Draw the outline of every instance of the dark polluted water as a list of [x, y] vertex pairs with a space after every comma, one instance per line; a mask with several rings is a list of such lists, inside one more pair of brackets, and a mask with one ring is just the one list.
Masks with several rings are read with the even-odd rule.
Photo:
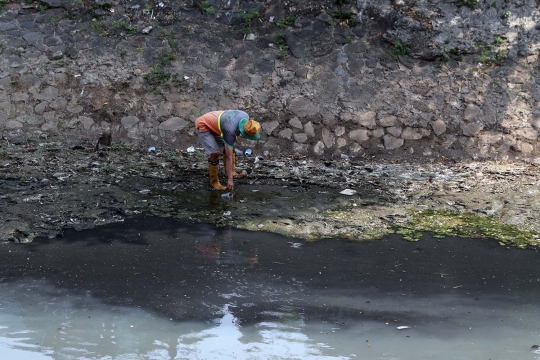
[[63, 238], [41, 239], [29, 244], [4, 244], [0, 246], [0, 359], [112, 359], [116, 360], [209, 359], [468, 359], [540, 359], [536, 345], [540, 345], [540, 266], [538, 250], [506, 250], [495, 242], [453, 238], [434, 239], [427, 236], [418, 243], [407, 242], [395, 236], [366, 244], [333, 239], [308, 244], [269, 233], [254, 233], [205, 225], [188, 225], [161, 218], [139, 218], [123, 223], [81, 232], [68, 231]]

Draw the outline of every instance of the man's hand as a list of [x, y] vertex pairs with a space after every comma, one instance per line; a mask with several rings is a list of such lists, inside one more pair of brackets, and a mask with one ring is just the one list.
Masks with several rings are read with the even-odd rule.
[[232, 193], [234, 190], [234, 183], [233, 179], [228, 179], [227, 190]]

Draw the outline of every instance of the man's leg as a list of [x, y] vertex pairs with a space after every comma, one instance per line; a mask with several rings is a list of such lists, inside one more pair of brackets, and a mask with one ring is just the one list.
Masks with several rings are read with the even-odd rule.
[[227, 187], [222, 185], [219, 181], [219, 157], [222, 153], [212, 153], [208, 159], [209, 166], [209, 170], [210, 186], [217, 190], [218, 190], [222, 191], [227, 189]]
[[210, 186], [217, 190], [221, 191], [226, 190], [226, 186], [221, 185], [219, 181], [219, 157], [222, 151], [214, 136], [209, 132], [200, 132], [197, 128], [197, 133], [201, 144], [205, 150], [207, 154], [211, 155], [208, 157], [209, 170]]
[[[245, 177], [247, 174], [247, 172], [245, 170], [240, 173], [238, 173], [235, 171], [236, 165], [236, 155], [233, 151], [232, 158], [232, 164], [233, 178], [238, 179]], [[225, 169], [227, 169], [226, 160], [225, 155], [224, 157]]]

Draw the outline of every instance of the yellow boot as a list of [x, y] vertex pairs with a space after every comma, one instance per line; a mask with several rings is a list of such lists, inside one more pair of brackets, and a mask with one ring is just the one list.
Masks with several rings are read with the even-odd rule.
[[[232, 155], [232, 164], [233, 178], [238, 179], [245, 177], [247, 174], [247, 173], [244, 169], [241, 173], [237, 173], [235, 170], [236, 166], [236, 155], [234, 152]], [[227, 169], [226, 162], [225, 164], [225, 169]]]
[[217, 190], [218, 190], [222, 191], [227, 189], [227, 187], [220, 184], [219, 180], [218, 171], [218, 164], [213, 164], [209, 163], [209, 170], [210, 186]]

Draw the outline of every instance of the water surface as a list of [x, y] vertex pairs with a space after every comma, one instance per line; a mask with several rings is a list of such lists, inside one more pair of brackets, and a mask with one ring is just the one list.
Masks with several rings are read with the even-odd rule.
[[395, 236], [368, 243], [361, 243], [332, 239], [314, 243], [306, 243], [267, 233], [254, 233], [205, 225], [188, 225], [161, 218], [140, 218], [123, 223], [81, 232], [68, 231], [63, 238], [41, 239], [30, 244], [3, 244], [0, 248], [0, 359], [394, 359], [540, 359], [531, 347], [540, 343], [539, 317], [540, 272], [538, 251], [533, 250], [508, 250], [490, 241], [426, 238], [416, 243], [406, 242]]

